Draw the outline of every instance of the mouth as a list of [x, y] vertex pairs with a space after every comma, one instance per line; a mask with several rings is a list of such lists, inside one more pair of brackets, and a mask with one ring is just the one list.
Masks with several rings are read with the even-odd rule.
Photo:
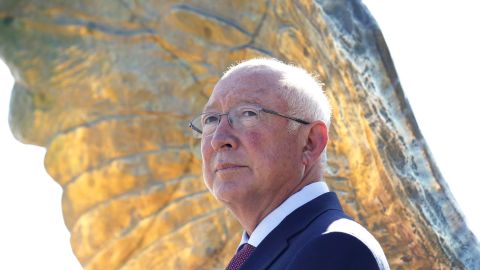
[[220, 164], [215, 167], [215, 173], [220, 172], [225, 172], [232, 171], [248, 167], [246, 166], [235, 164], [223, 163], [225, 164]]

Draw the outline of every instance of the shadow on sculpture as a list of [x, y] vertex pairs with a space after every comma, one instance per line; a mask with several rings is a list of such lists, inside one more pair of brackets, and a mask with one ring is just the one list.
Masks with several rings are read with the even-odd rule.
[[27, 1], [5, 0], [0, 3], [0, 54], [13, 72], [16, 81], [12, 95], [10, 121], [12, 131], [19, 141], [46, 147], [45, 166], [48, 172], [63, 188], [63, 209], [65, 222], [72, 235], [71, 242], [75, 254], [85, 269], [222, 269], [237, 245], [241, 229], [226, 210], [208, 194], [201, 180], [199, 143], [191, 137], [187, 125], [189, 118], [201, 110], [214, 84], [228, 65], [243, 59], [266, 56], [297, 64], [318, 75], [325, 84], [334, 113], [330, 136], [327, 182], [339, 194], [347, 212], [371, 231], [383, 246], [392, 269], [469, 269], [480, 264], [480, 246], [468, 229], [445, 182], [439, 172], [419, 131], [410, 107], [403, 93], [385, 43], [377, 24], [360, 1], [228, 1], [126, 1]]

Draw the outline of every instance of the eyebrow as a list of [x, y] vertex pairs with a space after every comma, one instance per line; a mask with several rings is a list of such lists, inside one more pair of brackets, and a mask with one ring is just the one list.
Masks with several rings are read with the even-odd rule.
[[[245, 99], [241, 100], [232, 107], [235, 107], [241, 105], [254, 105], [262, 107], [263, 105], [259, 104], [261, 100], [257, 98], [248, 98], [250, 99]], [[213, 105], [208, 105], [210, 106], [205, 106], [202, 111], [202, 113], [208, 112], [213, 110], [215, 106]]]

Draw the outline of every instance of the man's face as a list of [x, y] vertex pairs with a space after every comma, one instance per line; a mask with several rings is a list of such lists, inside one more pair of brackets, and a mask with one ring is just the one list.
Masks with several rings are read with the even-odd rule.
[[[226, 116], [222, 116], [220, 123], [213, 134], [203, 137], [201, 145], [204, 179], [208, 188], [220, 201], [233, 206], [237, 203], [254, 207], [263, 207], [279, 198], [287, 195], [293, 189], [300, 179], [304, 169], [301, 161], [302, 147], [296, 132], [289, 132], [287, 128], [288, 120], [284, 118], [260, 112], [260, 121], [258, 125], [245, 129], [235, 129], [230, 126]], [[279, 95], [279, 74], [265, 68], [257, 70], [247, 69], [238, 70], [218, 82], [206, 106], [204, 111], [225, 113], [240, 105], [255, 105], [287, 114], [287, 104]]]

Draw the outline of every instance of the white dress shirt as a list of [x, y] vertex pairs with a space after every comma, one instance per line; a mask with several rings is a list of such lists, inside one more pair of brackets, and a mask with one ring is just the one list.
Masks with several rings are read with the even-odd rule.
[[246, 243], [256, 247], [264, 240], [266, 236], [278, 226], [287, 216], [300, 207], [321, 195], [329, 191], [328, 187], [325, 182], [315, 182], [306, 186], [288, 198], [286, 200], [270, 213], [259, 223], [250, 236], [244, 231], [242, 237], [239, 247]]

